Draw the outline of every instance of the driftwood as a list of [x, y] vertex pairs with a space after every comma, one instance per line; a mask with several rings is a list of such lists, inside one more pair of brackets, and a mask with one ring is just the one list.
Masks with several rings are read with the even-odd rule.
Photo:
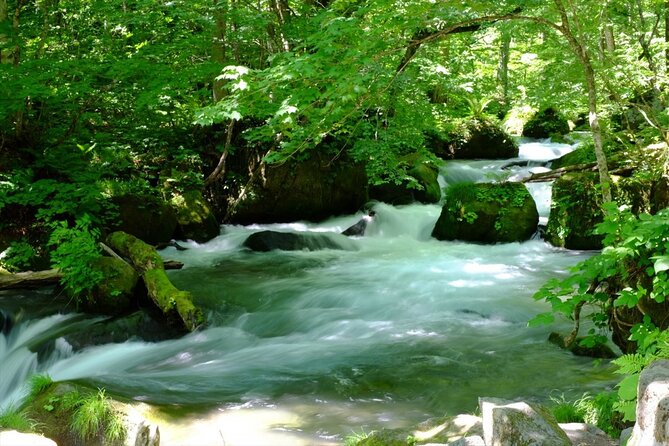
[[38, 288], [58, 284], [63, 276], [59, 269], [52, 269], [50, 270], [21, 272], [16, 274], [6, 273], [0, 273], [0, 290], [11, 289]]
[[204, 324], [204, 317], [201, 310], [192, 303], [192, 296], [189, 292], [179, 290], [174, 286], [166, 275], [164, 262], [154, 248], [137, 238], [119, 230], [109, 235], [107, 239], [107, 245], [122, 256], [127, 257], [142, 277], [147, 289], [149, 297], [166, 316], [180, 320], [187, 330], [192, 331]]
[[532, 174], [531, 176], [521, 181], [527, 183], [536, 182], [544, 182], [554, 180], [560, 177], [565, 174], [572, 172], [593, 172], [597, 170], [596, 163], [590, 163], [586, 164], [579, 164], [551, 170], [551, 171]]
[[[587, 164], [579, 164], [551, 170], [551, 171], [532, 174], [531, 176], [522, 180], [523, 183], [541, 182], [545, 182], [557, 179], [568, 173], [575, 172], [597, 172], [597, 167], [596, 163], [589, 163]], [[634, 168], [630, 167], [621, 167], [621, 168], [610, 170], [611, 175], [627, 176], [634, 172]]]

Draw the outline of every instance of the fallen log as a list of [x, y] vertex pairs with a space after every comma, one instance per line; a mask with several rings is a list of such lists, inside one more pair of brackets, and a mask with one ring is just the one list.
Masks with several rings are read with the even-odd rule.
[[21, 272], [13, 274], [4, 272], [0, 273], [0, 290], [9, 289], [39, 288], [58, 284], [64, 275], [57, 269], [49, 269], [51, 270]]
[[178, 319], [188, 331], [193, 331], [204, 324], [204, 317], [201, 310], [193, 304], [191, 293], [177, 289], [171, 282], [165, 272], [164, 263], [155, 249], [137, 238], [119, 230], [109, 235], [107, 239], [107, 245], [124, 257], [128, 258], [142, 277], [147, 289], [149, 297], [168, 318]]
[[[587, 164], [581, 164], [563, 167], [544, 172], [532, 174], [531, 176], [522, 180], [523, 183], [541, 182], [545, 182], [557, 179], [568, 173], [575, 172], [597, 172], [597, 167], [596, 163], [589, 163]], [[623, 167], [616, 169], [609, 170], [610, 175], [628, 176], [632, 174], [635, 168], [632, 167]]]

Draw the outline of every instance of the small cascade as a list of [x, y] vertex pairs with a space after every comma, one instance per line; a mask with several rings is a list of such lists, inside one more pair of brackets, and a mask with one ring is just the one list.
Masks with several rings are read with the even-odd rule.
[[49, 367], [61, 360], [72, 355], [72, 347], [60, 336], [67, 331], [74, 330], [81, 325], [82, 317], [78, 315], [63, 315], [59, 314], [46, 317], [42, 319], [14, 320], [14, 316], [8, 313], [3, 313], [4, 328], [0, 334], [0, 362], [2, 370], [0, 374], [0, 413], [5, 409], [21, 401], [27, 393], [26, 382], [29, 377], [34, 374], [48, 372]]
[[[363, 235], [348, 238], [356, 249], [253, 252], [241, 246], [251, 233], [264, 230], [339, 234], [368, 214], [363, 211], [317, 223], [302, 222], [223, 227], [221, 235], [207, 243], [185, 242], [186, 252], [166, 247], [162, 256], [183, 262], [184, 269], [168, 272], [176, 287], [189, 290], [209, 317], [209, 327], [178, 339], [155, 342], [132, 341], [89, 346], [73, 353], [61, 336], [67, 331], [80, 329], [91, 321], [60, 315], [31, 320], [10, 320], [0, 335], [0, 407], [21, 398], [19, 389], [31, 373], [47, 373], [55, 380], [81, 380], [106, 389], [108, 393], [157, 404], [178, 405], [181, 414], [199, 417], [205, 407], [226, 418], [242, 412], [251, 419], [267, 412], [290, 412], [295, 421], [271, 426], [277, 437], [299, 433], [305, 444], [324, 444], [357, 431], [412, 425], [431, 417], [474, 411], [479, 395], [545, 400], [557, 392], [571, 398], [602, 389], [616, 380], [608, 367], [558, 349], [546, 341], [550, 330], [570, 330], [569, 326], [527, 328], [527, 321], [548, 307], [532, 299], [532, 295], [547, 279], [558, 277], [589, 254], [556, 249], [539, 240], [493, 245], [438, 241], [429, 236], [442, 207], [418, 204], [399, 206], [376, 203], [371, 205], [376, 214]], [[541, 168], [542, 159], [560, 153], [568, 148], [543, 142], [536, 146], [521, 144], [521, 157], [513, 160], [450, 162], [443, 167], [440, 181], [445, 187], [463, 181], [486, 181]], [[550, 209], [550, 183], [528, 185], [543, 219]], [[255, 444], [301, 444], [283, 437]]]

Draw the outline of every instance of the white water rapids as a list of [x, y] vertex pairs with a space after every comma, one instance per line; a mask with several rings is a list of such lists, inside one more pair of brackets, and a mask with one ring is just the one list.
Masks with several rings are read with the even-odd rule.
[[[211, 322], [208, 328], [175, 340], [152, 343], [135, 341], [89, 347], [74, 353], [60, 344], [41, 362], [22, 344], [12, 340], [12, 333], [28, 333], [29, 327], [45, 333], [64, 320], [40, 319], [19, 324], [8, 336], [0, 335], [0, 401], [11, 398], [10, 388], [29, 373], [46, 372], [55, 380], [78, 380], [106, 388], [108, 393], [171, 408], [192, 426], [216, 426], [227, 445], [340, 444], [347, 434], [386, 427], [410, 426], [430, 417], [475, 411], [479, 395], [547, 401], [550, 395], [580, 396], [586, 391], [597, 391], [612, 383], [609, 366], [562, 351], [546, 341], [550, 330], [568, 330], [570, 326], [527, 328], [527, 321], [548, 307], [531, 297], [548, 278], [563, 275], [569, 267], [589, 254], [556, 249], [539, 240], [491, 246], [437, 241], [429, 236], [440, 211], [439, 205], [394, 206], [375, 204], [377, 214], [365, 237], [353, 239], [356, 251], [281, 252], [253, 253], [239, 248], [246, 236], [259, 230], [340, 232], [357, 221], [363, 214], [340, 217], [319, 224], [305, 223], [223, 227], [221, 235], [206, 244], [186, 243], [188, 251], [164, 250], [164, 257], [185, 262], [185, 269], [169, 273], [176, 286], [191, 291]], [[503, 176], [502, 161], [451, 162], [443, 170], [443, 184]], [[541, 142], [523, 143], [520, 160], [548, 160], [570, 150], [570, 146]], [[549, 214], [550, 185], [530, 186], [543, 218]], [[178, 444], [179, 432], [163, 439], [163, 444]], [[8, 295], [0, 295], [1, 308]]]

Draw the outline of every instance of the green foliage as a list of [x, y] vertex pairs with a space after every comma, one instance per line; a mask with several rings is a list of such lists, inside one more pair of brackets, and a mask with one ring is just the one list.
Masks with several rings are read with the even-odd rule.
[[0, 260], [0, 265], [10, 272], [17, 272], [26, 270], [30, 268], [32, 263], [31, 262], [36, 253], [35, 248], [27, 242], [22, 240], [20, 241], [11, 243], [4, 256]]
[[31, 432], [35, 430], [36, 426], [35, 421], [30, 419], [25, 411], [10, 407], [0, 414], [0, 430], [16, 430], [22, 432]]
[[344, 442], [345, 446], [356, 446], [360, 442], [368, 438], [374, 431], [366, 432], [362, 430], [359, 432], [355, 432], [345, 437]]
[[125, 438], [126, 432], [123, 424], [103, 389], [99, 389], [98, 392], [86, 395], [76, 401], [73, 405], [74, 411], [71, 423], [71, 428], [84, 441], [98, 435], [102, 434], [107, 443], [111, 443]]
[[36, 398], [45, 391], [53, 384], [53, 380], [49, 375], [43, 374], [32, 375], [29, 381], [29, 388], [30, 386], [29, 397], [31, 400]]
[[[666, 260], [669, 253], [669, 210], [664, 210], [653, 216], [645, 214], [635, 216], [627, 209], [619, 209], [613, 204], [606, 204], [606, 219], [597, 227], [597, 232], [604, 235], [605, 248], [602, 252], [577, 265], [566, 279], [554, 279], [545, 284], [535, 295], [535, 299], [550, 302], [553, 312], [573, 320], [575, 309], [582, 304], [590, 308], [586, 316], [594, 323], [586, 339], [591, 343], [606, 341], [605, 333], [621, 318], [619, 314], [620, 309], [652, 308], [652, 302], [660, 303], [664, 302], [669, 284], [666, 272]], [[666, 314], [649, 311], [631, 327], [629, 338], [636, 346], [636, 353], [625, 355], [614, 361], [619, 367], [618, 372], [626, 376], [618, 385], [618, 401], [614, 404], [615, 408], [623, 413], [625, 420], [633, 420], [638, 376], [642, 369], [655, 359], [669, 356], [669, 335], [662, 327], [666, 320]], [[544, 314], [537, 317], [530, 323], [541, 323], [551, 319]], [[608, 289], [592, 288], [593, 284], [608, 283]]]
[[593, 396], [587, 393], [574, 401], [569, 401], [565, 399], [564, 395], [557, 397], [551, 397], [552, 403], [550, 407], [551, 412], [556, 418], [559, 423], [586, 423], [594, 425], [601, 429], [613, 438], [619, 437], [621, 431], [624, 427], [623, 421], [621, 416], [615, 409], [618, 399], [616, 392], [603, 392]]
[[90, 219], [85, 215], [76, 221], [72, 228], [67, 222], [61, 222], [56, 225], [47, 243], [55, 248], [51, 256], [54, 268], [60, 268], [64, 275], [62, 281], [63, 285], [76, 296], [85, 291], [90, 289], [103, 279], [102, 272], [91, 267], [93, 260], [100, 256], [100, 249], [97, 242], [100, 236], [99, 230], [92, 227]]

